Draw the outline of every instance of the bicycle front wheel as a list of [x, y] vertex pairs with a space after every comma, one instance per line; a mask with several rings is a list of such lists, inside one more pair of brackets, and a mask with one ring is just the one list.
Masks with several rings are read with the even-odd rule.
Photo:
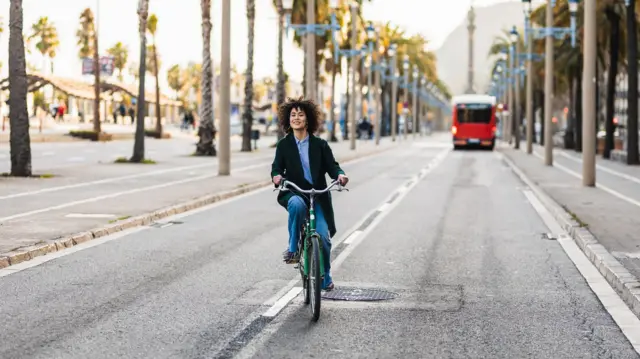
[[320, 269], [320, 245], [319, 238], [316, 234], [310, 237], [311, 243], [311, 249], [309, 265], [308, 288], [311, 303], [310, 308], [313, 321], [318, 321], [320, 314], [321, 290], [321, 283], [322, 281]]

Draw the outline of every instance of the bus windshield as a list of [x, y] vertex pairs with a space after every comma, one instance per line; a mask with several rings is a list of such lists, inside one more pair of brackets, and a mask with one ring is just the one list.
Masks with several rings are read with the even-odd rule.
[[456, 109], [456, 117], [459, 124], [490, 124], [492, 115], [492, 106], [489, 104], [459, 104]]

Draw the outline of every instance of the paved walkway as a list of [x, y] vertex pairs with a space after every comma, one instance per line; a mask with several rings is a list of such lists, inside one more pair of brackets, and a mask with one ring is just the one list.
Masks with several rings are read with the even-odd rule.
[[581, 178], [582, 168], [581, 154], [554, 148], [554, 167], [544, 166], [543, 157], [543, 148], [535, 146], [533, 155], [527, 155], [524, 149], [517, 151], [511, 148], [502, 147], [498, 148], [519, 167], [525, 174], [558, 203], [573, 215], [580, 223], [584, 224], [597, 239], [630, 273], [640, 279], [640, 241], [637, 236], [640, 231], [640, 168], [616, 163], [598, 158], [596, 178], [597, 184], [595, 188], [582, 186]]
[[[100, 229], [106, 226], [114, 227], [122, 223], [139, 219], [148, 223], [154, 221], [153, 212], [172, 207], [174, 211], [184, 211], [217, 201], [218, 194], [234, 192], [234, 196], [269, 180], [268, 172], [273, 156], [274, 148], [263, 148], [253, 153], [233, 152], [231, 168], [232, 177], [217, 177], [218, 158], [201, 158], [175, 154], [156, 165], [132, 164], [96, 163], [60, 168], [53, 179], [32, 179], [0, 178], [1, 187], [0, 194], [0, 263], [3, 256], [34, 249], [34, 245], [54, 244], [54, 240], [63, 239], [85, 231], [91, 238], [104, 235]], [[371, 141], [358, 141], [356, 151], [350, 151], [348, 141], [331, 144], [337, 159], [342, 162], [413, 142], [392, 143], [389, 139], [383, 139], [378, 147]], [[112, 228], [108, 231], [117, 231], [123, 228]], [[206, 196], [207, 201], [196, 202]], [[190, 204], [184, 204], [190, 201], [197, 201]]]

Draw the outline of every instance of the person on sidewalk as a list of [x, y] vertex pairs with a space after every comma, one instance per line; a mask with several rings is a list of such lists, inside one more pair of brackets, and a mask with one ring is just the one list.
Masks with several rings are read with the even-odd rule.
[[[279, 186], [284, 178], [303, 189], [323, 189], [327, 187], [325, 174], [329, 174], [332, 179], [339, 181], [342, 186], [348, 183], [348, 178], [335, 159], [329, 144], [323, 139], [314, 135], [318, 130], [320, 115], [320, 108], [312, 101], [301, 98], [297, 99], [289, 99], [279, 107], [278, 114], [280, 129], [286, 134], [276, 145], [276, 151], [274, 160], [272, 164], [271, 177], [275, 186]], [[282, 192], [278, 193], [277, 202], [287, 210], [289, 217], [288, 221], [289, 243], [288, 247], [283, 254], [285, 263], [295, 263], [299, 262], [298, 241], [304, 221], [308, 212], [309, 201], [307, 197], [296, 194], [291, 191]], [[331, 238], [335, 235], [336, 229], [330, 193], [328, 192], [317, 197], [314, 208], [316, 217], [316, 230], [322, 239], [325, 276], [321, 287], [325, 290], [332, 290], [334, 286], [330, 273]]]

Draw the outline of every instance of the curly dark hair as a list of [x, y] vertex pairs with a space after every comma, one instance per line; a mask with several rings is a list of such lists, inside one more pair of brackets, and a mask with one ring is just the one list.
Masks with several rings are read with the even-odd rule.
[[320, 108], [315, 102], [309, 99], [305, 99], [302, 97], [296, 98], [287, 98], [287, 100], [278, 107], [278, 118], [280, 127], [284, 133], [290, 133], [292, 130], [290, 124], [290, 115], [292, 110], [295, 109], [301, 110], [305, 113], [307, 121], [307, 129], [310, 134], [315, 134], [320, 126], [321, 113]]

